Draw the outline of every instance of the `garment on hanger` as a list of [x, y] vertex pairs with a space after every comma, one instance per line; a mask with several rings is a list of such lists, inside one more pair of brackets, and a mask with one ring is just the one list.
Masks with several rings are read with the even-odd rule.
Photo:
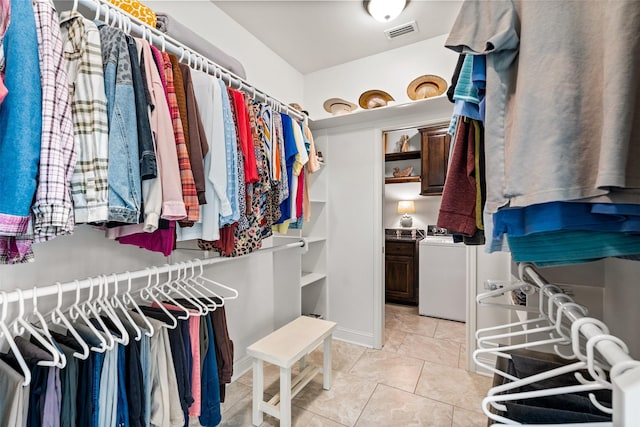
[[30, 391], [30, 385], [23, 386], [24, 377], [0, 356], [0, 391], [3, 397], [3, 405], [0, 405], [0, 424], [9, 427], [19, 427], [26, 424], [28, 407], [27, 404]]
[[[636, 258], [638, 229], [634, 219], [627, 220], [590, 211], [595, 204], [639, 204], [640, 174], [630, 165], [640, 159], [640, 149], [630, 141], [636, 140], [640, 111], [634, 104], [639, 92], [638, 76], [626, 70], [637, 68], [637, 56], [628, 52], [640, 52], [640, 42], [635, 39], [628, 43], [621, 41], [620, 34], [636, 34], [640, 29], [640, 17], [633, 1], [621, 1], [612, 6], [597, 3], [588, 8], [559, 9], [525, 2], [493, 3], [470, 1], [463, 6], [446, 42], [447, 47], [466, 55], [454, 92], [456, 103], [453, 122], [463, 116], [484, 119], [486, 128], [482, 156], [487, 163], [485, 169], [479, 162], [480, 178], [486, 170], [486, 201], [483, 214], [483, 225], [488, 238], [487, 251], [510, 250], [515, 259], [545, 265], [558, 265], [589, 261], [612, 256]], [[566, 61], [553, 61], [540, 52], [549, 52], [549, 46]], [[594, 26], [589, 23], [603, 12], [607, 17]], [[572, 76], [577, 69], [589, 71], [577, 80]], [[481, 178], [479, 189], [483, 194], [477, 201], [484, 202], [484, 192]], [[612, 81], [616, 82], [615, 91], [609, 88]], [[553, 22], [554, 32], [546, 31]]]
[[[27, 233], [31, 205], [36, 189], [36, 179], [39, 161], [42, 130], [42, 96], [36, 25], [32, 5], [26, 1], [11, 1], [10, 5], [11, 9], [11, 23], [8, 27], [4, 37], [5, 77], [4, 82], [8, 90], [8, 94], [0, 106], [0, 180], [3, 184], [3, 190], [0, 202], [0, 263], [10, 263], [27, 261], [31, 258], [30, 246], [14, 236]], [[19, 139], [22, 144], [13, 144]]]
[[77, 162], [71, 182], [75, 219], [76, 223], [105, 222], [108, 218], [108, 121], [101, 53], [100, 36], [96, 25], [76, 12], [65, 11], [60, 14], [60, 25], [64, 46], [64, 53], [66, 61], [74, 129], [75, 146], [78, 152]]
[[176, 88], [174, 81], [173, 69], [171, 59], [167, 53], [162, 52], [164, 74], [167, 87], [167, 99], [171, 116], [178, 158], [178, 162], [180, 173], [180, 179], [182, 190], [182, 196], [187, 212], [186, 220], [193, 223], [199, 219], [199, 205], [188, 153], [184, 137], [184, 132], [178, 104], [178, 99], [176, 95]]

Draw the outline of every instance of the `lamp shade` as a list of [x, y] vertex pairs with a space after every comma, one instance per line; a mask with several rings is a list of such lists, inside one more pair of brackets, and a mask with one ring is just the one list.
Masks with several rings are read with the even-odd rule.
[[367, 12], [376, 20], [380, 22], [389, 22], [396, 18], [404, 9], [406, 5], [406, 0], [369, 0], [366, 4]]
[[415, 213], [415, 208], [414, 201], [398, 201], [397, 213], [402, 214]]

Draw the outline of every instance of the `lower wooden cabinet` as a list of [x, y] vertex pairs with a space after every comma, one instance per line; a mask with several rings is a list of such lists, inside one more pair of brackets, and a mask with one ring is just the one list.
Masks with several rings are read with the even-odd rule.
[[398, 239], [396, 240], [387, 240], [385, 244], [385, 301], [409, 305], [418, 305], [418, 241], [409, 239]]

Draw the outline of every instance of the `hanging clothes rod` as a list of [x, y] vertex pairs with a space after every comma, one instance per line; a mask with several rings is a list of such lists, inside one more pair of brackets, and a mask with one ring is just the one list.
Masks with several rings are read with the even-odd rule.
[[[221, 79], [228, 85], [241, 91], [259, 101], [270, 105], [279, 111], [307, 123], [307, 116], [301, 112], [259, 90], [240, 77], [184, 44], [152, 27], [113, 5], [103, 0], [78, 0], [78, 3], [92, 12], [104, 15], [105, 11], [110, 19], [114, 15], [128, 20], [127, 32], [149, 40], [158, 48], [175, 55], [182, 60], [187, 55], [204, 60], [203, 70]], [[195, 61], [198, 68], [202, 63]]]
[[[620, 362], [633, 360], [620, 346], [613, 342], [608, 340], [596, 342], [595, 347], [612, 367]], [[533, 266], [525, 263], [521, 270], [529, 278], [531, 282], [539, 287], [539, 291], [544, 293], [545, 296], [550, 297], [557, 293], [544, 286], [549, 284], [547, 280], [543, 278]], [[584, 323], [580, 328], [580, 332], [588, 339], [606, 334], [601, 328], [593, 323]], [[585, 317], [577, 308], [569, 307], [565, 310], [565, 314], [572, 323], [580, 319]], [[525, 281], [525, 276], [520, 278]]]
[[[6, 293], [6, 301], [0, 301], [0, 303], [19, 301], [20, 298], [27, 300], [33, 298], [34, 289], [37, 294], [37, 298], [59, 294], [60, 290], [64, 293], [69, 292], [76, 291], [79, 285], [79, 289], [86, 289], [96, 284], [88, 279], [85, 279], [61, 284], [61, 290], [57, 284], [31, 289], [26, 289], [21, 291], [21, 295], [15, 291]], [[107, 275], [107, 283], [120, 282], [148, 277], [151, 274], [156, 275], [175, 271], [183, 268], [185, 263], [190, 261], [185, 262], [163, 265], [165, 266], [155, 267], [129, 272]], [[306, 246], [305, 239], [292, 243], [261, 249], [241, 257], [229, 258], [221, 257], [199, 260], [198, 265], [207, 266], [232, 260], [245, 259], [250, 256], [257, 254], [261, 254], [277, 252], [293, 248], [301, 248]]]

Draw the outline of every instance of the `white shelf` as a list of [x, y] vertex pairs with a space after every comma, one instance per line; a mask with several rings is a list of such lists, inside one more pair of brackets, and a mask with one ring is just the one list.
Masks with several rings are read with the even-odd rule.
[[325, 278], [327, 274], [317, 273], [302, 272], [301, 281], [301, 287], [304, 287], [319, 281]]
[[309, 201], [312, 203], [326, 203], [326, 200], [312, 199]]

